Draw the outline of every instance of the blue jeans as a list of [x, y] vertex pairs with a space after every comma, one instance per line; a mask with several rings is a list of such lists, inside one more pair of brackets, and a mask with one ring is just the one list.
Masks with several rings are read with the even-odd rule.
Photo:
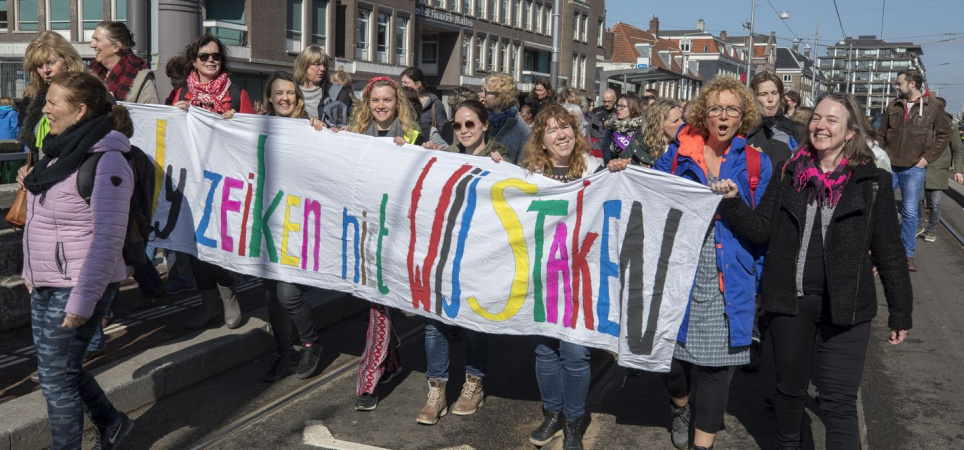
[[549, 338], [540, 337], [535, 351], [536, 355], [536, 376], [544, 406], [547, 410], [555, 412], [562, 410], [567, 419], [576, 419], [584, 415], [591, 375], [589, 360], [590, 356], [588, 347]]
[[[98, 321], [95, 332], [87, 347], [87, 352], [101, 351], [106, 348], [106, 339], [103, 326], [102, 321]], [[105, 310], [102, 318], [112, 319], [114, 315], [114, 311], [113, 304], [118, 294], [119, 289], [107, 289], [101, 303], [106, 302]]]
[[[918, 205], [924, 208], [919, 210], [918, 221], [918, 227], [924, 226], [925, 231], [932, 233], [936, 232], [937, 227], [940, 221], [941, 215], [941, 201], [944, 190], [938, 189], [925, 189], [923, 202]], [[929, 221], [924, 225], [924, 210], [930, 210]]]
[[893, 167], [893, 190], [901, 189], [901, 204], [899, 211], [901, 218], [901, 237], [908, 257], [913, 257], [916, 249], [916, 231], [918, 220], [918, 206], [923, 190], [926, 173], [926, 168], [914, 166], [910, 167]]
[[89, 342], [107, 307], [108, 299], [118, 291], [119, 283], [108, 284], [105, 294], [96, 306], [92, 315], [82, 326], [75, 328], [65, 328], [61, 327], [66, 314], [65, 309], [72, 288], [35, 288], [31, 295], [32, 332], [38, 360], [38, 372], [42, 394], [46, 399], [52, 439], [52, 449], [81, 449], [85, 410], [94, 425], [100, 428], [105, 428], [117, 422], [120, 416], [92, 375], [83, 368], [83, 356]]
[[[449, 375], [449, 334], [454, 327], [435, 320], [428, 320], [425, 326], [425, 345], [427, 365], [426, 376], [430, 379], [441, 379], [447, 382]], [[477, 377], [485, 377], [487, 368], [488, 344], [489, 338], [487, 334], [467, 329], [462, 329], [465, 334], [467, 354], [465, 372]]]

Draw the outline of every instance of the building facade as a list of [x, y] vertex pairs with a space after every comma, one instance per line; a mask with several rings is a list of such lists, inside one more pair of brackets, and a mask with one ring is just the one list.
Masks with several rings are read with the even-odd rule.
[[819, 67], [827, 76], [830, 87], [836, 91], [850, 92], [865, 109], [866, 114], [870, 115], [882, 112], [888, 103], [896, 98], [898, 94], [895, 85], [899, 71], [910, 69], [916, 69], [926, 76], [926, 72], [921, 58], [923, 51], [920, 45], [906, 42], [898, 43], [889, 43], [874, 36], [860, 36], [856, 39], [848, 37], [827, 49], [827, 55], [819, 58]]
[[822, 92], [820, 74], [810, 56], [809, 47], [802, 55], [798, 50], [797, 43], [792, 47], [777, 47], [776, 58], [774, 71], [782, 80], [786, 91], [796, 91], [801, 95], [801, 105], [811, 105], [817, 96]]
[[[358, 90], [373, 76], [399, 76], [406, 67], [417, 66], [426, 74], [427, 84], [441, 93], [461, 84], [479, 85], [487, 73], [502, 72], [511, 73], [524, 93], [530, 90], [536, 78], [549, 76], [553, 41], [554, 0], [207, 0], [162, 0], [150, 2], [152, 36], [150, 49], [152, 68], [161, 68], [173, 55], [158, 51], [166, 24], [158, 22], [159, 8], [193, 8], [202, 21], [196, 29], [218, 36], [228, 47], [232, 79], [246, 89], [254, 99], [261, 98], [262, 84], [275, 70], [291, 70], [295, 58], [307, 45], [321, 45], [334, 59], [332, 70], [342, 68], [351, 75]], [[16, 76], [25, 48], [37, 31], [56, 30], [70, 40], [86, 60], [94, 57], [88, 42], [95, 26], [103, 19], [126, 21], [127, 0], [0, 0], [0, 85], [5, 95], [18, 95], [24, 89], [24, 75]], [[604, 0], [565, 0], [559, 14], [559, 85], [576, 87], [590, 96], [595, 96], [595, 61], [603, 53]], [[13, 69], [13, 77], [1, 76], [6, 63]], [[159, 86], [165, 85], [162, 69], [158, 74]]]
[[685, 62], [682, 54], [676, 49], [673, 41], [658, 38], [655, 34], [622, 22], [618, 22], [608, 31], [606, 58], [596, 66], [601, 77], [605, 73], [605, 79], [600, 79], [601, 89], [612, 88], [618, 93], [627, 92], [639, 93], [647, 89], [656, 89], [661, 97], [665, 97], [689, 100], [696, 96], [703, 81], [695, 72], [684, 69]]

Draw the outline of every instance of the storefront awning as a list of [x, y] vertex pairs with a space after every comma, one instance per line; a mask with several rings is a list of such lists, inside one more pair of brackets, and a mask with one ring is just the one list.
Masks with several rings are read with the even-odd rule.
[[600, 77], [604, 86], [611, 80], [643, 86], [647, 84], [662, 81], [670, 81], [683, 79], [701, 82], [699, 78], [684, 75], [659, 67], [650, 67], [641, 69], [636, 68], [606, 71], [601, 72]]

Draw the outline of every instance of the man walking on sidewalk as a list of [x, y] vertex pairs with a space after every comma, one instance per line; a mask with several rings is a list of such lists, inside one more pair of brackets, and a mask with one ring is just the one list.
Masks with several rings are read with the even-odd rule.
[[917, 271], [915, 260], [918, 203], [923, 189], [927, 165], [941, 157], [949, 142], [950, 136], [950, 125], [942, 106], [923, 90], [924, 79], [919, 71], [911, 69], [899, 72], [896, 84], [899, 95], [888, 107], [882, 119], [880, 130], [881, 145], [886, 151], [892, 162], [894, 189], [901, 188], [901, 206], [899, 210], [902, 222], [901, 235], [906, 251], [909, 271]]

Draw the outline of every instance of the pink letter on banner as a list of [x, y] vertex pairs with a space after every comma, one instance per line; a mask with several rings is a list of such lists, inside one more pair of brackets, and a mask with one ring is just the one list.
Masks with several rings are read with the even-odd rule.
[[231, 190], [243, 187], [245, 183], [241, 180], [229, 177], [225, 177], [225, 181], [222, 191], [221, 218], [221, 222], [220, 226], [221, 232], [222, 250], [229, 252], [233, 252], [233, 238], [228, 234], [227, 217], [228, 212], [239, 212], [241, 207], [241, 202], [230, 199]]
[[567, 228], [565, 223], [560, 222], [556, 226], [556, 232], [551, 245], [547, 267], [547, 322], [557, 323], [559, 273], [562, 272], [565, 307], [563, 322], [564, 326], [569, 327], [572, 315], [572, 293], [568, 250], [566, 245], [567, 235]]

